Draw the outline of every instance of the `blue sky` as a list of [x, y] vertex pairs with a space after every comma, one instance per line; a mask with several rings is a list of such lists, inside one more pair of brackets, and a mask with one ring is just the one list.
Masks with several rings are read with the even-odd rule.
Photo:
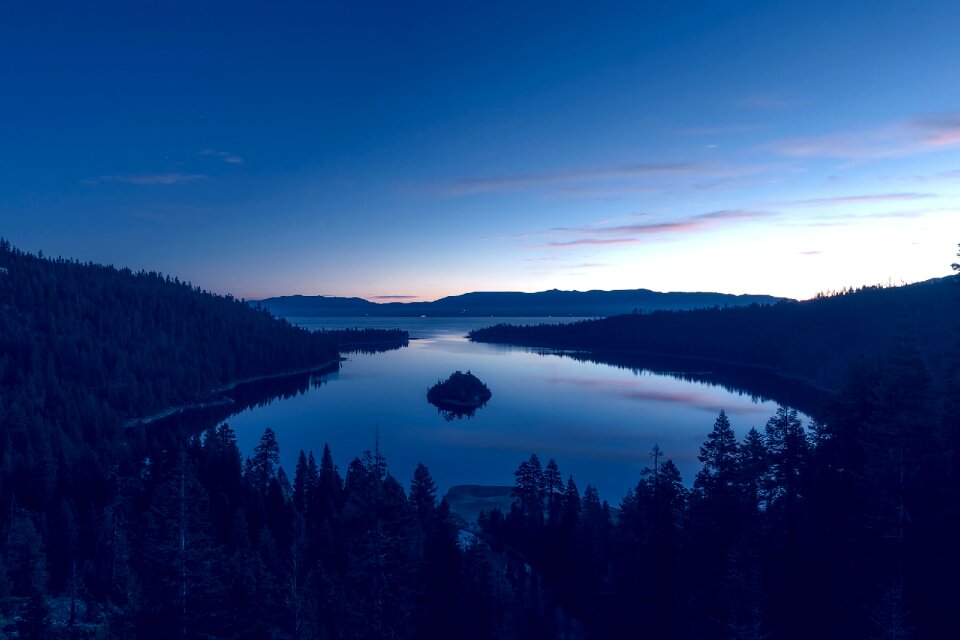
[[960, 234], [960, 2], [684, 2], [619, 3], [242, 3], [3, 3], [0, 10], [0, 233], [22, 249], [171, 273], [205, 288], [250, 298], [296, 293], [428, 299], [474, 290], [612, 289], [707, 290], [805, 296], [850, 285], [909, 282], [947, 274]]

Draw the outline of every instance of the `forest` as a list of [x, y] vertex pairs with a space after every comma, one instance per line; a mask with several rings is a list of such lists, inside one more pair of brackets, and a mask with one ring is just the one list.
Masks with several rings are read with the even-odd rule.
[[955, 340], [960, 307], [955, 278], [950, 277], [897, 287], [869, 286], [802, 301], [785, 301], [774, 304], [629, 314], [565, 324], [546, 324], [526, 326], [497, 325], [470, 332], [473, 341], [589, 351], [634, 352], [655, 355], [682, 356], [762, 367], [833, 391], [843, 384], [852, 364], [861, 359], [875, 364], [897, 340], [910, 339], [930, 370], [940, 376], [950, 365], [944, 346]]
[[[511, 510], [483, 513], [476, 528], [459, 521], [441, 497], [426, 465], [417, 466], [408, 485], [391, 473], [378, 441], [340, 471], [330, 450], [300, 453], [295, 469], [281, 469], [276, 433], [267, 428], [252, 454], [245, 458], [226, 422], [199, 432], [125, 422], [173, 404], [193, 401], [233, 380], [313, 367], [339, 358], [337, 338], [303, 331], [231, 297], [214, 296], [163, 276], [25, 254], [2, 242], [0, 260], [0, 638], [536, 638], [921, 638], [950, 636], [960, 596], [960, 359], [956, 278], [898, 289], [873, 289], [787, 306], [612, 317], [602, 333], [627, 345], [655, 345], [657, 327], [673, 322], [692, 331], [686, 353], [721, 358], [759, 344], [737, 360], [790, 367], [836, 390], [815, 421], [804, 425], [794, 410], [781, 407], [762, 429], [738, 433], [722, 411], [704, 430], [697, 477], [682, 479], [668, 452], [653, 446], [649, 464], [615, 505], [534, 454], [517, 461]], [[375, 336], [352, 336], [342, 347], [382, 342]], [[661, 352], [673, 352], [681, 342], [664, 331]], [[836, 335], [830, 321], [861, 328]], [[932, 310], [919, 303], [927, 296], [940, 300]], [[629, 323], [645, 323], [640, 338]]]

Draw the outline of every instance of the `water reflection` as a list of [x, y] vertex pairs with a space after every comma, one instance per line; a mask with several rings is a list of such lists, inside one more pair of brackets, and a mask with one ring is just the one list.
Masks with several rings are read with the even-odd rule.
[[[393, 474], [406, 482], [418, 462], [426, 462], [442, 491], [455, 484], [511, 485], [517, 465], [535, 451], [545, 460], [555, 457], [565, 478], [572, 473], [579, 485], [594, 484], [602, 496], [615, 504], [638, 479], [652, 445], [659, 444], [679, 467], [688, 485], [699, 467], [697, 452], [721, 407], [725, 409], [739, 437], [751, 427], [761, 429], [780, 402], [809, 413], [816, 410], [815, 392], [808, 398], [801, 384], [759, 372], [686, 361], [524, 349], [468, 342], [464, 334], [489, 320], [456, 318], [416, 324], [417, 319], [400, 319], [399, 327], [415, 336], [405, 348], [374, 354], [352, 353], [337, 371], [324, 376], [275, 381], [235, 394], [234, 404], [202, 419], [209, 425], [226, 418], [235, 429], [242, 452], [249, 455], [267, 426], [277, 431], [283, 466], [291, 473], [300, 449], [319, 453], [328, 442], [338, 465], [344, 469], [352, 457], [373, 448], [377, 432]], [[454, 370], [471, 370], [495, 392], [496, 399], [467, 419], [451, 421], [424, 400], [425, 389]], [[323, 319], [313, 319], [314, 326], [323, 326]], [[335, 319], [357, 323], [360, 319]]]
[[339, 379], [340, 363], [335, 363], [326, 369], [310, 373], [303, 373], [240, 384], [224, 393], [220, 401], [207, 404], [201, 407], [191, 408], [155, 420], [150, 424], [158, 428], [184, 429], [188, 431], [202, 430], [220, 423], [246, 411], [266, 407], [272, 403], [291, 399], [305, 394], [312, 389], [318, 389], [324, 385]]
[[[681, 380], [719, 387], [733, 394], [749, 397], [758, 402], [771, 401], [798, 409], [809, 415], [819, 415], [829, 397], [828, 393], [801, 380], [789, 378], [761, 368], [687, 358], [611, 352], [593, 352], [528, 348], [528, 351], [546, 356], [566, 357], [583, 362], [590, 362], [628, 370], [637, 375], [648, 373], [665, 375]], [[702, 402], [703, 396], [688, 391], [657, 397], [656, 393], [632, 390], [623, 393], [641, 400], [655, 400], [697, 404]]]

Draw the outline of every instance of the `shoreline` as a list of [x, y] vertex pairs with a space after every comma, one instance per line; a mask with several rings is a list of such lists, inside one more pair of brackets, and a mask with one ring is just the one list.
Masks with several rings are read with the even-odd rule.
[[213, 389], [208, 392], [210, 398], [207, 400], [177, 405], [144, 417], [127, 420], [124, 424], [125, 429], [141, 425], [145, 426], [157, 421], [188, 411], [228, 405], [234, 403], [234, 399], [221, 395], [242, 385], [273, 379], [289, 377], [306, 374], [329, 373], [339, 369], [339, 364], [346, 359], [339, 356], [337, 359], [312, 367], [284, 371], [276, 373], [250, 377], [236, 380]]
[[[587, 354], [618, 354], [631, 356], [647, 356], [712, 363], [749, 369], [771, 373], [781, 378], [804, 384], [818, 391], [833, 395], [841, 392], [805, 376], [788, 374], [778, 370], [771, 366], [719, 358], [692, 356], [639, 350], [619, 349], [608, 349], [562, 346], [553, 346], [541, 344], [535, 345], [502, 341], [474, 340], [470, 337], [469, 341], [488, 344], [498, 344], [533, 349], [543, 349], [558, 352], [563, 352]], [[689, 372], [695, 375], [703, 375], [699, 372]]]

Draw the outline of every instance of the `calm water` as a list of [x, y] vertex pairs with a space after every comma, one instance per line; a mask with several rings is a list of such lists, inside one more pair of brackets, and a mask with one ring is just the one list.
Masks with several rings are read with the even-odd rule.
[[[697, 450], [721, 408], [725, 409], [739, 437], [753, 426], [761, 429], [778, 404], [750, 394], [759, 393], [736, 382], [746, 393], [718, 387], [716, 374], [690, 362], [658, 367], [662, 371], [695, 374], [688, 379], [617, 366], [521, 348], [469, 343], [464, 337], [468, 330], [506, 320], [477, 318], [290, 318], [294, 322], [308, 328], [399, 327], [411, 332], [410, 346], [381, 354], [350, 354], [339, 372], [324, 376], [324, 383], [302, 394], [241, 412], [227, 420], [236, 431], [241, 449], [249, 455], [266, 426], [277, 431], [283, 465], [292, 479], [298, 450], [313, 450], [318, 457], [327, 442], [341, 471], [353, 457], [374, 446], [377, 429], [391, 472], [406, 484], [419, 460], [427, 464], [442, 490], [456, 484], [513, 484], [513, 470], [534, 451], [545, 462], [554, 457], [564, 475], [573, 474], [581, 490], [590, 482], [614, 505], [638, 479], [640, 469], [649, 463], [649, 449], [657, 443], [679, 467], [688, 485], [699, 467]], [[424, 399], [428, 387], [457, 370], [470, 370], [489, 386], [494, 396], [473, 418], [447, 421]], [[530, 319], [535, 322], [560, 320]]]

